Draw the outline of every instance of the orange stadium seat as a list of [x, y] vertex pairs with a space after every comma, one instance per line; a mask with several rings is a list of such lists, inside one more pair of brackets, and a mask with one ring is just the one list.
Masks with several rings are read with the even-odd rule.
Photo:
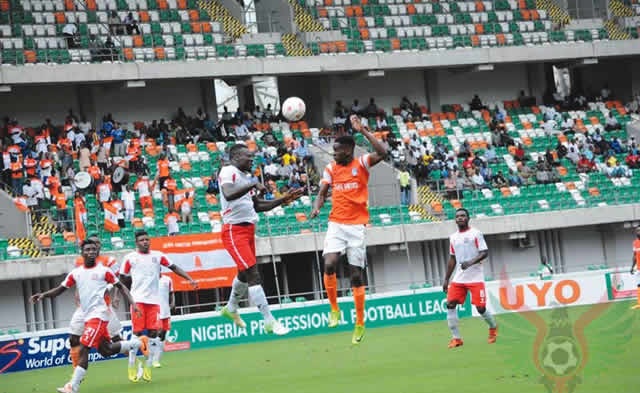
[[164, 60], [165, 58], [165, 49], [162, 47], [158, 47], [153, 49], [157, 60]]
[[141, 22], [145, 23], [149, 23], [150, 21], [150, 17], [148, 11], [142, 11], [142, 10], [138, 12], [138, 15]]
[[188, 8], [187, 1], [185, 0], [178, 0], [177, 3], [178, 9], [179, 9], [183, 10]]
[[65, 10], [70, 11], [75, 11], [76, 9], [75, 4], [73, 0], [65, 0], [64, 2], [65, 6]]

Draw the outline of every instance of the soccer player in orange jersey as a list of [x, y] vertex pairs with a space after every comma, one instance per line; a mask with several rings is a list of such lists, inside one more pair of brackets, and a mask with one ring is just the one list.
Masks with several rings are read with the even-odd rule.
[[632, 307], [632, 309], [640, 309], [640, 227], [636, 227], [636, 238], [633, 243], [633, 249], [632, 264], [630, 272], [632, 275], [635, 272], [637, 284], [637, 304]]
[[462, 346], [463, 342], [458, 329], [457, 305], [465, 303], [467, 292], [471, 292], [471, 302], [489, 326], [489, 335], [488, 342], [491, 344], [496, 342], [497, 334], [497, 325], [494, 317], [486, 307], [486, 292], [484, 280], [484, 273], [482, 263], [488, 256], [488, 248], [482, 232], [469, 226], [469, 212], [462, 207], [456, 210], [455, 219], [458, 230], [450, 236], [450, 256], [443, 286], [443, 290], [447, 295], [447, 320], [449, 328], [453, 336], [448, 347], [453, 348]]
[[326, 166], [311, 217], [317, 216], [327, 197], [328, 189], [332, 187], [332, 205], [323, 250], [324, 264], [325, 262], [324, 284], [331, 307], [329, 327], [333, 328], [338, 326], [341, 314], [337, 302], [337, 290], [336, 267], [340, 255], [346, 253], [350, 268], [351, 282], [356, 312], [356, 324], [352, 338], [352, 344], [357, 345], [362, 341], [364, 334], [365, 295], [364, 272], [366, 265], [365, 226], [369, 221], [368, 200], [368, 189], [369, 169], [383, 160], [387, 155], [386, 149], [360, 121], [356, 115], [352, 115], [350, 119], [354, 132], [360, 132], [372, 145], [375, 152], [354, 158], [355, 141], [353, 137], [348, 135], [338, 137], [334, 143], [334, 161]]

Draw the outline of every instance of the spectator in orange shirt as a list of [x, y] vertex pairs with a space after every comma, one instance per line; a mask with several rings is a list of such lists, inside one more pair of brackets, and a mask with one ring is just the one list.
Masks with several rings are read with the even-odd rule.
[[57, 210], [57, 218], [58, 230], [61, 232], [69, 229], [69, 217], [67, 211], [67, 207], [66, 196], [63, 191], [61, 186], [58, 186], [56, 192], [52, 194], [52, 198], [55, 203]]
[[192, 195], [188, 192], [186, 192], [183, 199], [180, 200], [177, 207], [180, 211], [182, 222], [186, 224], [193, 222], [193, 217], [192, 213], [194, 200]]
[[170, 236], [174, 236], [179, 234], [179, 223], [178, 225], [179, 218], [178, 214], [173, 209], [169, 209], [169, 212], [165, 217], [164, 221], [167, 226], [168, 234]]
[[170, 210], [174, 210], [175, 208], [175, 194], [177, 190], [177, 183], [175, 179], [174, 179], [169, 175], [165, 180], [164, 184], [166, 191], [167, 195], [167, 199], [168, 209]]
[[12, 188], [15, 196], [23, 195], [23, 183], [24, 185], [23, 176], [24, 178], [23, 170], [23, 166], [15, 156], [12, 156], [11, 159], [10, 167], [12, 183]]
[[165, 182], [170, 175], [169, 161], [165, 154], [162, 154], [157, 162], [158, 176], [159, 183], [160, 189], [165, 188]]

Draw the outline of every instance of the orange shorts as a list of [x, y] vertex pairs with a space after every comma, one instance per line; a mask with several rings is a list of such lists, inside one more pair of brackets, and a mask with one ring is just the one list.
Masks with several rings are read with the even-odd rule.
[[167, 332], [169, 331], [171, 327], [171, 323], [170, 318], [163, 318], [165, 319], [160, 319], [160, 330]]
[[142, 209], [149, 208], [153, 208], [152, 197], [150, 196], [143, 196], [139, 198], [141, 207]]
[[222, 228], [221, 236], [225, 250], [229, 253], [236, 264], [239, 271], [243, 271], [248, 269], [256, 264], [255, 235], [255, 225], [246, 225], [224, 224]]
[[156, 304], [136, 303], [136, 305], [141, 312], [141, 314], [139, 315], [135, 313], [132, 306], [131, 313], [132, 329], [134, 333], [140, 333], [146, 330], [157, 330], [160, 328], [159, 315], [160, 307]]
[[471, 302], [474, 306], [481, 307], [486, 307], [486, 294], [485, 285], [483, 282], [475, 283], [457, 283], [453, 282], [448, 286], [447, 295], [447, 301], [450, 302], [454, 301], [461, 305], [466, 301], [467, 292], [471, 292]]
[[107, 329], [108, 321], [104, 321], [98, 318], [94, 318], [85, 322], [84, 330], [82, 335], [80, 339], [80, 343], [84, 346], [90, 348], [98, 348], [103, 340], [110, 341], [110, 336]]

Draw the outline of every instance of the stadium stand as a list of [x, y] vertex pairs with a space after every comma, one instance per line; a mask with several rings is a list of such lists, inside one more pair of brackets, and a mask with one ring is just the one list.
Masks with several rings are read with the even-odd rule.
[[[263, 178], [275, 197], [286, 187], [308, 186], [313, 195], [319, 176], [305, 144], [323, 142], [320, 130], [311, 128], [304, 122], [293, 123], [279, 122], [262, 112], [225, 114], [217, 127], [200, 112], [192, 118], [180, 110], [171, 123], [141, 122], [121, 125], [106, 115], [98, 133], [90, 131], [83, 137], [88, 125], [69, 114], [64, 126], [44, 125], [38, 128], [25, 128], [14, 122], [5, 123], [5, 135], [11, 135], [14, 143], [4, 149], [7, 160], [29, 150], [55, 153], [24, 161], [17, 178], [5, 170], [3, 182], [12, 184], [16, 197], [27, 193], [15, 191], [24, 178], [38, 179], [43, 183], [42, 195], [23, 201], [34, 209], [36, 243], [29, 239], [12, 239], [7, 246], [21, 249], [20, 256], [39, 256], [42, 250], [51, 255], [76, 253], [77, 210], [75, 174], [82, 170], [93, 174], [92, 185], [85, 189], [82, 203], [89, 213], [83, 223], [86, 231], [99, 232], [108, 248], [132, 248], [132, 231], [137, 227], [146, 227], [153, 236], [168, 235], [165, 218], [172, 213], [179, 215], [181, 233], [195, 233], [217, 229], [221, 225], [215, 175], [225, 159], [225, 149], [240, 139], [257, 153], [255, 175]], [[581, 108], [563, 109], [559, 106], [520, 107], [519, 100], [494, 103], [474, 111], [466, 104], [443, 105], [440, 112], [430, 112], [422, 105], [409, 112], [406, 104], [391, 109], [391, 114], [365, 117], [371, 128], [391, 148], [390, 163], [398, 168], [409, 167], [418, 182], [418, 202], [411, 206], [379, 206], [371, 208], [371, 225], [378, 226], [451, 219], [456, 208], [465, 206], [479, 216], [492, 216], [630, 203], [637, 198], [639, 161], [637, 145], [627, 137], [625, 126], [631, 120], [627, 108], [617, 101], [587, 103]], [[313, 198], [308, 196], [293, 204], [260, 215], [265, 224], [259, 227], [258, 236], [280, 236], [325, 230], [330, 203], [324, 207], [316, 224], [306, 220]], [[133, 210], [124, 223], [125, 210], [120, 192], [125, 184], [133, 191]], [[136, 183], [140, 179], [152, 182], [150, 206], [145, 204]], [[130, 179], [113, 183], [114, 170], [120, 166], [127, 168]], [[47, 157], [52, 161], [58, 175], [47, 179]], [[112, 223], [116, 229], [106, 230], [111, 209], [121, 221]], [[183, 217], [180, 213], [184, 200], [190, 207]], [[361, 135], [356, 134], [356, 142], [367, 146]], [[29, 187], [28, 194], [38, 194], [37, 189]], [[173, 186], [166, 186], [169, 173]], [[387, 124], [381, 128], [381, 116]]]
[[[290, 0], [296, 25], [301, 32], [340, 31], [344, 40], [302, 43], [294, 33], [284, 33], [280, 42], [244, 44], [241, 38], [249, 30], [218, 1], [176, 0], [45, 0], [7, 0], [2, 2], [3, 11], [0, 17], [0, 40], [3, 64], [48, 63], [64, 64], [77, 62], [195, 60], [235, 57], [304, 56], [326, 53], [357, 53], [541, 44], [563, 42], [588, 42], [600, 40], [638, 38], [637, 27], [624, 29], [613, 20], [607, 20], [602, 28], [584, 29], [565, 29], [570, 20], [569, 15], [552, 0], [522, 0], [432, 2], [355, 1]], [[611, 0], [612, 14], [618, 18], [636, 15], [640, 7], [637, 3], [627, 5], [618, 0]]]

